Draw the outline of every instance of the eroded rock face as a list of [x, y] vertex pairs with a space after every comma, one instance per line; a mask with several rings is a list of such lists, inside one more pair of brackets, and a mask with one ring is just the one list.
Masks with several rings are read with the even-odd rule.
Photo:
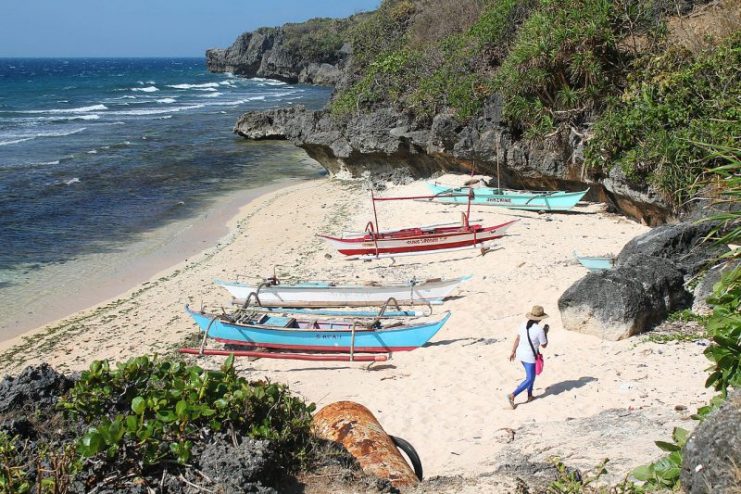
[[210, 49], [206, 51], [206, 65], [210, 72], [228, 72], [249, 77], [265, 77], [293, 83], [302, 83], [333, 86], [338, 82], [341, 76], [341, 70], [349, 53], [347, 49], [341, 49], [327, 57], [320, 59], [305, 58], [285, 46], [287, 39], [286, 33], [282, 27], [264, 28], [241, 34], [230, 47], [225, 49]]
[[41, 406], [53, 405], [62, 394], [72, 387], [74, 381], [57, 372], [46, 363], [40, 365], [27, 367], [16, 377], [6, 376], [0, 383], [0, 413], [4, 413], [14, 409], [19, 409], [26, 405]]
[[262, 441], [246, 439], [236, 446], [231, 443], [225, 434], [222, 438], [206, 446], [201, 454], [199, 463], [204, 473], [216, 484], [218, 489], [226, 494], [248, 492], [254, 492], [264, 494], [278, 494], [275, 489], [265, 486], [259, 481], [273, 478], [277, 475], [275, 453], [269, 441]]
[[502, 103], [495, 95], [488, 102], [479, 116], [464, 125], [450, 114], [440, 113], [427, 123], [417, 121], [410, 115], [388, 106], [340, 118], [332, 116], [327, 110], [313, 112], [301, 107], [244, 113], [233, 128], [236, 133], [250, 139], [286, 139], [301, 147], [332, 174], [349, 174], [357, 177], [369, 172], [373, 175], [386, 174], [395, 169], [403, 169], [405, 174], [417, 178], [428, 177], [437, 172], [470, 172], [473, 168], [477, 173], [499, 176], [502, 186], [515, 188], [577, 190], [591, 189], [585, 199], [609, 203], [612, 208], [651, 225], [661, 224], [671, 216], [670, 208], [659, 196], [629, 183], [624, 176], [598, 177], [583, 169], [582, 138], [571, 130], [564, 130], [541, 141], [525, 141], [514, 137], [501, 121]]
[[722, 407], [704, 420], [693, 433], [683, 451], [683, 460], [681, 476], [681, 484], [685, 492], [692, 494], [725, 494], [738, 493], [741, 482], [741, 392], [735, 392]]
[[622, 262], [616, 269], [597, 273], [590, 273], [566, 290], [558, 302], [564, 328], [570, 330], [594, 335], [609, 340], [619, 340], [648, 330], [660, 322], [671, 312], [685, 308], [691, 303], [691, 296], [684, 288], [684, 279], [682, 273], [675, 264], [668, 260], [643, 254], [633, 254]]

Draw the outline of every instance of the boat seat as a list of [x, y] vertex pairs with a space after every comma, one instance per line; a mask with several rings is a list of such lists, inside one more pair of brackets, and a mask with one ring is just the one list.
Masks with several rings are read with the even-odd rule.
[[289, 318], [286, 322], [285, 326], [283, 327], [290, 328], [297, 328], [299, 327], [295, 318]]

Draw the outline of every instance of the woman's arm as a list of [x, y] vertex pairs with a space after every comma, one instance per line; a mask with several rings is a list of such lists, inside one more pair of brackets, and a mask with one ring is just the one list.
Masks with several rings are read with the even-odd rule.
[[516, 350], [519, 344], [520, 340], [520, 336], [518, 335], [514, 343], [511, 354], [509, 358], [510, 361], [513, 361], [515, 358]]

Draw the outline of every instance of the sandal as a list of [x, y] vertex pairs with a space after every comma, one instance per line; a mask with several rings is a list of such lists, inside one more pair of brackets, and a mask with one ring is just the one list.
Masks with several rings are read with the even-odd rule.
[[508, 394], [507, 397], [509, 403], [512, 409], [515, 409], [517, 405], [514, 402], [514, 397], [510, 394]]

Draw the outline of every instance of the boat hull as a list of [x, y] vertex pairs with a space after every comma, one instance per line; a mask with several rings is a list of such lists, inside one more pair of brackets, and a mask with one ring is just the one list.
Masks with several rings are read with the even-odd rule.
[[470, 276], [451, 279], [382, 286], [333, 286], [328, 283], [319, 283], [291, 285], [273, 285], [260, 288], [254, 285], [215, 280], [216, 284], [226, 289], [237, 299], [246, 300], [251, 293], [257, 293], [261, 304], [265, 306], [298, 307], [351, 307], [380, 306], [386, 303], [390, 298], [394, 298], [401, 305], [429, 304], [438, 305], [460, 284], [468, 280]]
[[535, 192], [517, 191], [484, 187], [471, 189], [467, 187], [453, 188], [437, 184], [426, 183], [432, 193], [439, 196], [431, 200], [442, 203], [469, 204], [469, 191], [473, 191], [473, 196], [470, 200], [471, 204], [503, 207], [511, 209], [557, 211], [567, 211], [573, 208], [584, 196], [589, 191], [569, 192], [558, 191], [550, 192]]
[[339, 238], [321, 235], [328, 243], [340, 253], [347, 256], [377, 256], [391, 254], [404, 254], [425, 253], [438, 250], [444, 251], [461, 248], [470, 247], [474, 248], [502, 237], [513, 221], [496, 226], [484, 228], [479, 226], [448, 228], [433, 230], [429, 232], [419, 229], [410, 229], [407, 236], [403, 230], [374, 237], [367, 234], [361, 237]]
[[369, 330], [358, 327], [353, 338], [353, 333], [350, 323], [345, 322], [338, 324], [339, 329], [322, 330], [282, 328], [252, 324], [237, 324], [228, 322], [214, 316], [194, 311], [186, 306], [186, 310], [198, 325], [202, 332], [208, 331], [208, 337], [227, 344], [285, 350], [347, 353], [351, 351], [365, 353], [408, 351], [418, 348], [428, 342], [443, 326], [450, 316], [448, 311], [442, 319], [437, 321], [388, 329]]

